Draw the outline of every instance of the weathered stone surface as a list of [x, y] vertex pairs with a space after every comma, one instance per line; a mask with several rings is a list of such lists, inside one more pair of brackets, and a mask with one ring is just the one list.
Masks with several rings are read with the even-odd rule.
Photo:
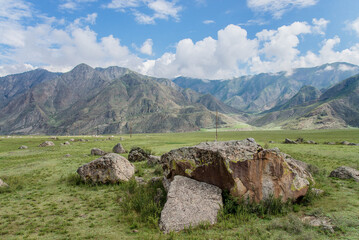
[[[171, 180], [177, 175], [185, 176], [199, 181], [208, 183], [219, 187], [224, 190], [228, 190], [234, 196], [248, 198], [258, 202], [271, 196], [277, 198], [281, 197], [283, 201], [290, 199], [294, 200], [305, 195], [309, 187], [310, 181], [313, 181], [311, 174], [307, 170], [307, 164], [294, 159], [276, 149], [265, 150], [252, 139], [247, 139], [240, 141], [216, 142], [202, 143], [192, 147], [186, 147], [174, 150], [162, 155], [161, 160], [163, 164], [164, 174], [167, 179]], [[164, 186], [168, 184], [164, 180]]]
[[92, 149], [91, 150], [91, 155], [103, 156], [106, 155], [106, 154], [107, 153], [102, 150], [98, 148], [94, 148]]
[[115, 145], [112, 150], [114, 153], [122, 154], [127, 152], [123, 147], [121, 143], [119, 143]]
[[330, 173], [329, 177], [334, 177], [342, 179], [353, 179], [358, 182], [359, 182], [359, 171], [355, 169], [346, 166], [342, 166], [334, 170]]
[[161, 157], [152, 155], [151, 154], [147, 160], [147, 165], [149, 166], [153, 166], [157, 164], [160, 164], [161, 160]]
[[68, 141], [75, 142], [75, 139], [71, 138], [73, 139], [71, 139]]
[[0, 188], [3, 187], [8, 187], [8, 183], [7, 185], [4, 181], [3, 183], [3, 180], [0, 179]]
[[344, 141], [340, 143], [343, 145], [349, 145], [351, 143], [347, 141]]
[[293, 140], [286, 138], [284, 142], [286, 144], [297, 144], [297, 142]]
[[96, 183], [115, 183], [119, 181], [127, 181], [133, 176], [135, 169], [133, 165], [126, 158], [114, 153], [110, 153], [97, 159], [80, 167], [77, 172], [81, 177], [84, 181], [90, 181]]
[[311, 190], [315, 197], [316, 196], [320, 196], [324, 194], [324, 191], [320, 189], [314, 188], [311, 189]]
[[41, 147], [55, 146], [55, 145], [52, 141], [46, 141], [42, 143], [38, 146]]
[[23, 145], [18, 148], [19, 149], [28, 149], [28, 147], [24, 145]]
[[161, 214], [160, 223], [160, 229], [166, 233], [173, 231], [179, 231], [191, 226], [193, 227], [198, 225], [201, 223], [206, 223], [215, 224], [217, 220], [217, 215], [222, 205], [221, 189], [215, 186], [188, 178], [180, 176], [175, 176], [173, 181], [171, 184], [167, 197], [167, 201]]
[[335, 226], [332, 224], [330, 219], [326, 217], [307, 216], [305, 216], [300, 220], [305, 223], [311, 226], [316, 227], [321, 227], [322, 229], [331, 233], [332, 233], [336, 232], [334, 230]]
[[71, 144], [67, 141], [61, 144], [65, 146], [67, 145], [69, 145]]
[[132, 162], [146, 161], [150, 156], [146, 151], [138, 147], [134, 147], [136, 148], [132, 148], [129, 153], [128, 158], [129, 161]]
[[139, 184], [143, 185], [147, 183], [145, 181], [144, 178], [135, 176], [135, 181]]

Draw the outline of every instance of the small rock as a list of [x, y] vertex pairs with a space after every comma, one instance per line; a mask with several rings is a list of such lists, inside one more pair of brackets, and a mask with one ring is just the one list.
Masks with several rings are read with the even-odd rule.
[[162, 181], [162, 177], [152, 177], [149, 182], [152, 184], [156, 183], [157, 182], [161, 182]]
[[341, 179], [353, 179], [358, 182], [359, 182], [359, 171], [353, 168], [351, 168], [346, 166], [342, 166], [334, 170], [330, 173], [329, 177], [335, 177]]
[[114, 153], [122, 154], [127, 152], [123, 147], [121, 143], [119, 143], [115, 145], [112, 150]]
[[271, 142], [271, 144], [276, 142], [272, 141], [269, 141], [270, 144]]
[[73, 139], [71, 139], [68, 141], [75, 142], [75, 139], [71, 138]]
[[317, 144], [315, 141], [309, 140], [304, 142], [307, 144]]
[[120, 155], [114, 153], [110, 153], [97, 159], [78, 168], [77, 172], [81, 177], [83, 181], [90, 181], [96, 183], [115, 183], [121, 181], [127, 181], [134, 175], [135, 169], [132, 163], [131, 163], [125, 158]]
[[0, 179], [0, 188], [3, 187], [8, 187], [9, 185], [4, 182], [2, 182], [4, 181]]
[[349, 145], [351, 143], [347, 141], [344, 141], [340, 143], [343, 145]]
[[332, 224], [330, 219], [326, 217], [307, 216], [306, 216], [305, 216], [300, 220], [305, 223], [311, 225], [309, 226], [317, 227], [321, 227], [324, 229], [322, 230], [329, 231], [330, 233], [334, 233], [334, 230], [335, 226], [333, 225]]
[[41, 147], [55, 146], [55, 145], [52, 141], [46, 141], [42, 143], [38, 146]]
[[72, 156], [70, 154], [66, 154], [66, 155], [64, 156], [68, 158]]
[[160, 164], [161, 160], [162, 159], [158, 156], [150, 155], [147, 160], [147, 165], [149, 166], [153, 166], [157, 164]]
[[352, 146], [356, 146], [356, 143], [349, 143], [348, 145]]
[[64, 145], [69, 145], [71, 144], [67, 141], [62, 144]]
[[138, 147], [136, 147], [131, 149], [128, 156], [128, 160], [131, 162], [138, 162], [147, 160], [150, 156], [146, 151]]
[[23, 145], [18, 148], [19, 149], [28, 149], [28, 147], [24, 145]]
[[304, 139], [302, 138], [298, 138], [295, 142], [300, 144], [303, 143], [304, 143]]
[[135, 176], [135, 179], [138, 184], [143, 185], [147, 183], [145, 181], [144, 178]]
[[296, 144], [298, 143], [290, 139], [286, 138], [284, 142], [286, 144]]
[[107, 153], [102, 150], [98, 148], [94, 148], [92, 149], [91, 150], [91, 155], [103, 156], [106, 155], [106, 154]]
[[222, 202], [221, 189], [213, 185], [212, 185], [181, 176], [175, 176], [173, 181], [171, 184], [167, 197], [167, 201], [162, 211], [159, 225], [161, 230], [166, 233], [173, 231], [179, 231], [191, 226], [194, 227], [202, 223], [206, 223], [215, 224], [217, 221], [217, 215], [223, 204]]
[[325, 193], [324, 192], [324, 191], [320, 189], [314, 188], [311, 189], [312, 193], [316, 196], [319, 196]]
[[138, 233], [140, 231], [136, 229], [135, 230], [134, 228], [133, 233]]
[[59, 140], [59, 138], [55, 136], [50, 137], [51, 140]]
[[331, 145], [335, 145], [337, 143], [333, 142], [327, 142], [324, 144]]

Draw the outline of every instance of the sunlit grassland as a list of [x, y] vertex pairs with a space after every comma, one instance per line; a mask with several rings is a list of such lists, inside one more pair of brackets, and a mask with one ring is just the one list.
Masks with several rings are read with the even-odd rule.
[[[320, 170], [315, 174], [316, 186], [327, 191], [324, 196], [315, 200], [307, 206], [301, 205], [294, 212], [278, 216], [269, 216], [262, 218], [252, 215], [245, 218], [221, 217], [216, 226], [204, 226], [179, 233], [166, 235], [162, 234], [155, 224], [150, 224], [139, 221], [134, 217], [125, 216], [121, 200], [126, 194], [127, 184], [97, 186], [72, 184], [68, 179], [75, 174], [78, 167], [97, 158], [89, 155], [91, 148], [97, 147], [110, 153], [113, 146], [123, 138], [121, 142], [126, 149], [136, 146], [149, 149], [158, 156], [170, 150], [185, 146], [191, 146], [201, 142], [214, 140], [214, 132], [205, 132], [154, 134], [134, 134], [131, 139], [128, 135], [117, 135], [109, 140], [104, 140], [110, 136], [99, 137], [85, 136], [59, 136], [59, 140], [52, 140], [57, 146], [42, 148], [37, 146], [45, 140], [50, 140], [48, 136], [0, 137], [0, 177], [12, 187], [6, 191], [0, 191], [0, 239], [166, 239], [170, 238], [179, 239], [359, 239], [359, 183], [333, 179], [327, 177], [331, 170], [342, 165], [359, 168], [359, 146], [325, 145], [324, 142], [337, 142], [346, 141], [359, 143], [359, 129], [342, 130], [282, 131], [230, 131], [219, 132], [219, 141], [238, 140], [251, 137], [263, 146], [276, 147], [295, 158], [316, 166]], [[297, 221], [299, 217], [313, 212], [330, 217], [339, 227], [335, 234], [327, 233], [318, 228], [312, 228]], [[147, 167], [145, 162], [135, 164], [138, 170], [136, 175], [149, 179], [155, 175], [156, 167]], [[282, 143], [286, 137], [295, 140], [300, 137], [320, 144], [316, 145], [301, 144], [297, 145], [287, 145]], [[71, 142], [71, 146], [63, 146], [59, 144], [70, 139], [87, 138], [88, 142]], [[30, 148], [23, 150], [17, 149], [23, 144]], [[72, 157], [64, 157], [68, 153]]]

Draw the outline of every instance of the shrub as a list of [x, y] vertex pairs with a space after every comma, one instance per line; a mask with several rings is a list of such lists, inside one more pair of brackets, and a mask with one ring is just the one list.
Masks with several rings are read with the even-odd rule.
[[[149, 183], [145, 185], [136, 184], [138, 183], [132, 178], [129, 182], [119, 185], [125, 190], [125, 194], [118, 196], [123, 215], [121, 215], [121, 219], [125, 216], [129, 222], [134, 223], [142, 223], [154, 227], [158, 228], [158, 222], [162, 210], [166, 200], [166, 195], [161, 182]], [[158, 196], [158, 188], [162, 190], [162, 196]], [[160, 201], [156, 201], [157, 198]]]

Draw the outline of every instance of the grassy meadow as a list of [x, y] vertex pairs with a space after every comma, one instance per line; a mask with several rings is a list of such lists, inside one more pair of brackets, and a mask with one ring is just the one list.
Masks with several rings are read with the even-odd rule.
[[[16, 136], [0, 138], [0, 178], [10, 185], [10, 188], [0, 189], [0, 239], [299, 239], [359, 239], [359, 183], [349, 180], [341, 180], [328, 178], [330, 171], [340, 166], [345, 165], [359, 169], [359, 146], [325, 145], [324, 142], [337, 142], [346, 141], [359, 143], [359, 129], [354, 129], [341, 130], [279, 131], [231, 131], [219, 132], [219, 141], [232, 140], [242, 140], [250, 136], [263, 146], [270, 148], [275, 147], [297, 159], [312, 165], [316, 187], [324, 190], [325, 194], [306, 203], [293, 205], [289, 211], [283, 211], [277, 214], [266, 214], [260, 215], [248, 212], [238, 212], [234, 215], [224, 211], [219, 216], [218, 224], [212, 226], [204, 225], [178, 233], [162, 234], [157, 225], [158, 218], [163, 202], [159, 205], [154, 205], [151, 197], [158, 186], [140, 187], [134, 181], [112, 185], [90, 185], [79, 182], [76, 172], [78, 167], [97, 158], [90, 155], [91, 148], [96, 147], [108, 152], [119, 142], [128, 150], [135, 145], [150, 150], [152, 154], [159, 155], [176, 148], [195, 145], [201, 142], [214, 140], [214, 132], [203, 131], [188, 133], [144, 134], [114, 136], [111, 140], [106, 140], [109, 136], [96, 137], [86, 136], [58, 136], [59, 140], [51, 140], [49, 136]], [[329, 217], [336, 226], [335, 233], [327, 232], [320, 228], [312, 227], [302, 223], [299, 218], [307, 214]], [[154, 176], [161, 176], [161, 170], [158, 166], [148, 167], [145, 162], [135, 163], [137, 171], [135, 175], [143, 177], [148, 180]], [[285, 138], [296, 139], [300, 137], [320, 143], [316, 145], [290, 145], [282, 144]], [[68, 146], [60, 144], [71, 138], [84, 138], [86, 142], [73, 142]], [[53, 141], [57, 146], [51, 147], [37, 147], [45, 140]], [[27, 145], [28, 149], [17, 149], [22, 145]], [[69, 153], [71, 157], [64, 157]]]

